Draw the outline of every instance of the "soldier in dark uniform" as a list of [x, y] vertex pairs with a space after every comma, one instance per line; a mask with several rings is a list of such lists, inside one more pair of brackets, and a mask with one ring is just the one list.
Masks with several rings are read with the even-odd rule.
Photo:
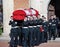
[[55, 14], [53, 18], [56, 22], [56, 38], [58, 34], [58, 32], [57, 27], [58, 29], [59, 18], [55, 17], [57, 16]]
[[23, 20], [19, 21], [19, 20], [15, 22], [17, 22], [17, 26], [19, 26], [18, 35], [18, 45], [21, 46], [22, 46], [22, 26]]
[[11, 25], [11, 29], [10, 32], [11, 30], [10, 35], [10, 39], [11, 37], [10, 43], [10, 47], [17, 47], [17, 45], [21, 45], [21, 28], [23, 20], [19, 21], [15, 20], [14, 21], [11, 15], [11, 22], [10, 20], [9, 25]]
[[33, 44], [36, 45], [37, 45], [38, 41], [37, 43], [38, 39], [37, 36], [38, 38], [38, 33], [37, 29], [38, 31], [37, 26], [37, 18], [34, 14], [33, 16], [33, 22], [34, 34], [33, 33], [34, 40]]
[[29, 27], [28, 25], [29, 29], [29, 46], [32, 47], [33, 46], [33, 42], [34, 40], [33, 39], [33, 35], [34, 31], [32, 30], [34, 30], [33, 25], [33, 17], [32, 16], [28, 16], [29, 20]]
[[53, 36], [53, 40], [57, 39], [56, 38], [56, 32], [57, 26], [56, 21], [52, 15], [51, 18], [49, 21], [49, 28], [50, 32], [49, 30], [50, 35], [49, 33], [50, 37], [49, 35], [49, 39], [50, 41], [52, 36]]
[[48, 22], [49, 22], [49, 40], [51, 40], [51, 29], [50, 28], [52, 27], [50, 27], [52, 23], [50, 22], [53, 20], [53, 16], [50, 16], [50, 18]]
[[28, 23], [28, 19], [29, 18], [25, 17], [22, 27], [22, 38], [23, 42], [22, 40], [23, 47], [28, 47], [28, 40], [29, 32]]
[[48, 38], [48, 33], [47, 35], [48, 31], [48, 21], [47, 23], [45, 16], [44, 18], [43, 21], [44, 19], [43, 23], [44, 35], [44, 42], [47, 42]]
[[17, 22], [13, 21], [10, 21], [9, 25], [11, 25], [12, 29], [11, 27], [10, 38], [11, 38], [10, 43], [10, 47], [17, 47], [18, 43], [18, 35], [19, 27], [17, 26]]
[[[37, 29], [38, 35], [37, 37], [38, 41], [37, 39], [37, 44], [39, 44], [43, 42], [43, 35], [42, 37], [43, 33], [43, 29], [40, 27], [42, 27], [42, 21], [43, 23], [42, 17], [41, 19], [39, 14], [38, 16], [37, 23], [37, 27], [38, 31]], [[41, 28], [42, 30], [39, 29]]]

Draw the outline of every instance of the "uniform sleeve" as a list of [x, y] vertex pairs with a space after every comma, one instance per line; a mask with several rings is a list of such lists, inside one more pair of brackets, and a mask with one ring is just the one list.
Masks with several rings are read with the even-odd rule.
[[29, 22], [28, 21], [24, 21], [22, 24], [22, 26], [27, 27], [28, 27]]
[[57, 17], [56, 22], [57, 27], [59, 23], [59, 19]]
[[50, 28], [52, 27], [50, 27], [52, 23], [51, 24], [51, 20], [49, 20], [48, 23], [48, 31]]
[[47, 30], [49, 30], [49, 22], [47, 20]]

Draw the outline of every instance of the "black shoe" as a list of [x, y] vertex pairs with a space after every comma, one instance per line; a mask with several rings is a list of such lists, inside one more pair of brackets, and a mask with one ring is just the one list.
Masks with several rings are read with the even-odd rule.
[[55, 40], [55, 38], [52, 39]]
[[18, 46], [13, 46], [16, 47]]
[[44, 42], [47, 43], [47, 40]]
[[10, 44], [10, 42], [7, 43]]
[[52, 39], [47, 39], [50, 40]]
[[9, 45], [9, 47], [15, 47], [13, 45]]

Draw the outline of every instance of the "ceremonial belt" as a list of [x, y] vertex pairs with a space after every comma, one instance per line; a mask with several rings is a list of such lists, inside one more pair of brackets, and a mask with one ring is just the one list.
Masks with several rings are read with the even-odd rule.
[[19, 28], [19, 26], [14, 26], [16, 27], [11, 27], [14, 28]]
[[28, 26], [29, 28], [33, 28], [33, 26]]
[[34, 26], [32, 27], [36, 27], [38, 26]]
[[21, 27], [24, 28], [29, 28], [27, 27]]
[[55, 26], [57, 24], [52, 24], [52, 26]]
[[37, 25], [37, 27], [40, 27], [40, 25]]
[[37, 25], [37, 27], [43, 26], [41, 25]]

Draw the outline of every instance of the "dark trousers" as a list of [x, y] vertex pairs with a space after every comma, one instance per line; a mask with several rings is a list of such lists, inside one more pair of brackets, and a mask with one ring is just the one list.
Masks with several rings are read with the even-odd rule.
[[49, 39], [50, 41], [52, 36], [53, 36], [53, 40], [55, 40], [56, 36], [56, 29], [51, 29], [49, 32]]
[[21, 27], [17, 29], [19, 30], [18, 33], [18, 39], [19, 37], [18, 41], [18, 45], [21, 46], [22, 44], [22, 28]]
[[17, 47], [18, 43], [18, 28], [12, 28], [10, 34], [10, 39], [11, 37], [10, 43], [10, 47]]
[[11, 37], [10, 43], [10, 47], [17, 47], [17, 37]]
[[38, 41], [39, 41], [39, 37], [37, 36], [39, 35], [38, 32], [38, 28], [36, 27], [34, 27], [33, 39], [33, 45], [37, 45]]
[[28, 47], [28, 42], [29, 30], [28, 28], [22, 28], [22, 38], [23, 36], [22, 41], [23, 47]]
[[41, 43], [44, 43], [44, 31], [40, 33], [41, 37], [40, 35], [41, 41]]
[[41, 42], [41, 36], [40, 27], [37, 27], [36, 30], [37, 34], [36, 32], [36, 43], [38, 46]]
[[33, 36], [34, 32], [34, 28], [32, 27], [31, 29], [29, 26], [29, 45], [30, 47], [33, 46], [34, 38]]
[[47, 42], [48, 38], [47, 31], [44, 31], [44, 42]]

